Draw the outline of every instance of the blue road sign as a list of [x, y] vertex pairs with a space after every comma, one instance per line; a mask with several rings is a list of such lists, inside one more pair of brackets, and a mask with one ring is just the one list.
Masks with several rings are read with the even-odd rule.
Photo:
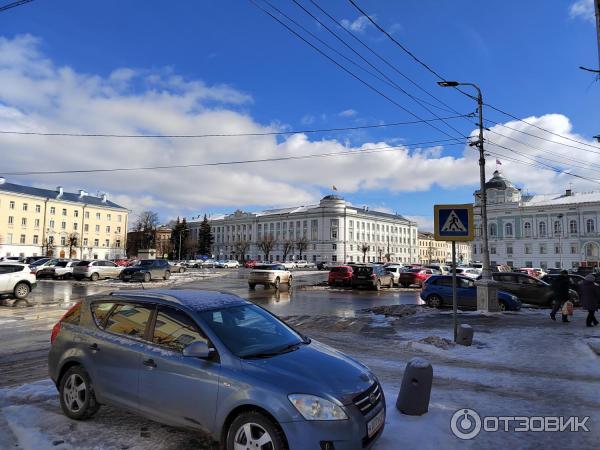
[[470, 241], [474, 239], [473, 206], [470, 204], [458, 204], [456, 205], [434, 205], [434, 236], [436, 240], [459, 241]]

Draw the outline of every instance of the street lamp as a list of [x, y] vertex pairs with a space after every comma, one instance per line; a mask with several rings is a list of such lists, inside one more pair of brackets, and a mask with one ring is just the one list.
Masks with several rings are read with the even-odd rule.
[[465, 83], [454, 81], [439, 81], [438, 86], [445, 87], [470, 86], [476, 89], [477, 93], [476, 97], [466, 94], [477, 101], [478, 109], [478, 126], [479, 130], [478, 139], [475, 143], [469, 144], [478, 147], [479, 151], [480, 187], [481, 218], [482, 226], [483, 255], [482, 280], [481, 287], [486, 289], [486, 292], [481, 294], [482, 300], [484, 296], [488, 308], [493, 310], [497, 309], [497, 293], [490, 285], [491, 278], [489, 245], [488, 240], [487, 199], [486, 189], [485, 168], [484, 139], [483, 132], [484, 128], [483, 117], [483, 101], [481, 89], [475, 83]]

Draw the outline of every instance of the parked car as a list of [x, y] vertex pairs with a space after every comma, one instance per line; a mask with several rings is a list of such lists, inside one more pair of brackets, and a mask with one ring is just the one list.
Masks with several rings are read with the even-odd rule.
[[407, 288], [412, 285], [417, 285], [422, 288], [423, 283], [431, 276], [440, 274], [440, 272], [434, 269], [428, 268], [414, 268], [400, 273], [399, 279], [399, 283], [402, 287]]
[[184, 262], [176, 261], [170, 261], [169, 264], [171, 273], [184, 273], [186, 270], [186, 266], [182, 263]]
[[391, 274], [385, 270], [384, 266], [376, 265], [358, 265], [353, 267], [352, 286], [354, 288], [369, 288], [379, 290], [384, 286], [389, 288], [393, 287], [393, 278]]
[[428, 264], [430, 265], [421, 266], [426, 269], [430, 269], [434, 270], [443, 275], [447, 275], [451, 274], [451, 267], [447, 265], [443, 264]]
[[319, 270], [329, 270], [331, 267], [331, 263], [330, 263], [326, 261], [321, 261], [316, 264], [316, 268]]
[[[550, 306], [554, 298], [552, 287], [547, 283], [541, 280], [522, 273], [514, 272], [492, 272], [492, 279], [498, 283], [498, 289], [514, 294], [524, 303], [542, 306]], [[576, 304], [580, 302], [577, 294], [574, 290], [570, 290], [570, 300]]]
[[24, 262], [29, 265], [41, 259], [42, 259], [46, 258], [42, 256], [29, 256], [31, 257], [26, 257]]
[[544, 270], [540, 268], [522, 268], [517, 270], [517, 272], [523, 273], [536, 278], [541, 278], [546, 275], [546, 272], [542, 271]]
[[20, 306], [19, 300], [24, 300], [35, 287], [37, 283], [35, 273], [31, 271], [27, 264], [14, 262], [0, 262], [0, 294], [12, 296], [16, 300], [15, 305]]
[[64, 259], [50, 258], [43, 258], [29, 265], [32, 272], [39, 278], [52, 275], [52, 270], [48, 270], [53, 267], [60, 261], [64, 261]]
[[171, 267], [168, 261], [163, 259], [145, 259], [139, 261], [135, 266], [124, 268], [118, 277], [123, 281], [139, 281], [148, 282], [159, 279], [168, 280], [171, 274]]
[[72, 278], [73, 274], [73, 270], [74, 266], [80, 262], [79, 260], [63, 260], [65, 261], [60, 261], [56, 263], [56, 264], [52, 269], [52, 277], [55, 279], [68, 279]]
[[89, 279], [92, 281], [96, 281], [101, 278], [118, 278], [120, 274], [125, 268], [118, 266], [113, 262], [106, 260], [84, 260], [86, 261], [81, 261], [73, 267], [73, 277], [77, 280], [81, 280], [85, 278]]
[[291, 261], [285, 261], [280, 263], [278, 263], [285, 267], [285, 269], [290, 270], [296, 268], [296, 266], [295, 262]]
[[[457, 275], [462, 275], [473, 279], [477, 279], [481, 274], [482, 270], [481, 269], [465, 267], [458, 267], [456, 270]], [[451, 271], [450, 274], [452, 273]]]
[[305, 268], [309, 267], [309, 265], [308, 261], [304, 260], [298, 260], [296, 261], [295, 262], [295, 267], [298, 268]]
[[[574, 291], [580, 296], [581, 292], [580, 291], [580, 285], [584, 278], [583, 276], [573, 273], [568, 274], [570, 288]], [[541, 280], [551, 285], [553, 280], [560, 276], [559, 274], [547, 274], [541, 278]]]
[[349, 266], [345, 265], [346, 266], [340, 266], [332, 267], [329, 272], [328, 279], [328, 286], [334, 286], [338, 285], [351, 286], [352, 284], [353, 272], [353, 268]]
[[208, 259], [204, 260], [198, 261], [196, 266], [194, 267], [206, 268], [210, 268], [221, 267], [219, 262], [218, 262], [213, 259]]
[[386, 404], [383, 391], [376, 377], [366, 366], [336, 350], [302, 335], [260, 307], [233, 295], [215, 292], [182, 290], [158, 291], [117, 291], [111, 294], [88, 297], [71, 308], [52, 330], [48, 362], [49, 374], [58, 389], [61, 409], [66, 416], [75, 420], [90, 419], [104, 404], [125, 409], [162, 423], [206, 432], [226, 450], [245, 448], [278, 450], [287, 449], [350, 449], [370, 447], [382, 434], [385, 422]]
[[244, 268], [254, 268], [256, 266], [257, 262], [258, 261], [252, 260], [248, 260], [244, 262]]
[[218, 260], [213, 262], [212, 267], [217, 268], [223, 268], [226, 261], [224, 260]]
[[384, 265], [385, 270], [391, 274], [395, 285], [399, 285], [400, 281], [400, 273], [406, 270], [403, 265], [389, 264], [388, 265]]
[[[452, 276], [436, 275], [432, 275], [423, 286], [420, 294], [421, 298], [430, 307], [437, 308], [453, 305]], [[477, 308], [477, 290], [474, 279], [464, 276], [457, 276], [457, 303], [460, 308]], [[521, 302], [517, 296], [501, 290], [498, 293], [499, 306], [502, 311], [517, 311], [521, 309]]]
[[0, 258], [0, 262], [7, 262], [24, 263], [26, 262], [24, 257], [18, 256], [6, 256]]
[[281, 264], [263, 264], [261, 265], [256, 265], [254, 269], [249, 273], [248, 284], [250, 289], [254, 289], [256, 285], [262, 285], [266, 288], [271, 286], [278, 289], [281, 283], [287, 284], [291, 286], [293, 277], [290, 271], [286, 270]]
[[118, 258], [118, 259], [111, 260], [118, 266], [123, 267], [127, 267], [130, 263], [131, 260], [127, 258]]
[[222, 267], [225, 268], [239, 268], [240, 266], [239, 262], [235, 260], [226, 260], [228, 261], [224, 261]]

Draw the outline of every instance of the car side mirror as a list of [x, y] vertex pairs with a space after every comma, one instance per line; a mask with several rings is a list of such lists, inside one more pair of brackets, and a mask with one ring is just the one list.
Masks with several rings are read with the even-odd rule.
[[196, 341], [186, 346], [183, 350], [183, 356], [187, 357], [191, 357], [205, 359], [209, 358], [212, 354], [213, 350], [209, 348], [206, 342], [202, 341]]

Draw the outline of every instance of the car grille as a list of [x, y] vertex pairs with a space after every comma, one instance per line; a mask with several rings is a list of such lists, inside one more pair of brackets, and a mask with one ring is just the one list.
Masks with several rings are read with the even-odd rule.
[[365, 391], [353, 398], [353, 403], [360, 411], [363, 415], [367, 415], [371, 411], [381, 402], [382, 398], [382, 393], [381, 388], [378, 382], [376, 382]]

